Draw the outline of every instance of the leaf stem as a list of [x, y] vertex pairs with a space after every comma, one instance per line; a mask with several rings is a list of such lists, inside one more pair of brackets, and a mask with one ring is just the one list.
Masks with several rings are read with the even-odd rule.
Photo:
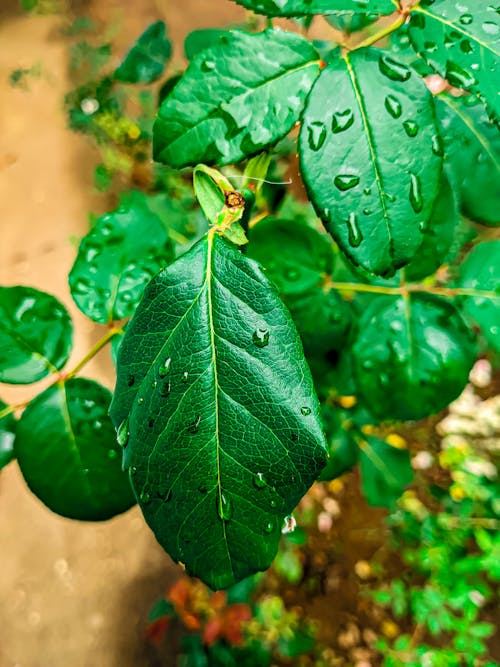
[[400, 13], [398, 17], [395, 22], [377, 32], [354, 46], [351, 50], [356, 50], [362, 48], [371, 46], [382, 39], [386, 37], [398, 29], [404, 24], [407, 19], [406, 13]]
[[484, 291], [466, 288], [456, 288], [438, 287], [420, 284], [410, 284], [404, 283], [395, 287], [366, 284], [343, 282], [339, 282], [331, 281], [327, 279], [324, 285], [328, 288], [343, 291], [348, 291], [400, 296], [412, 293], [427, 293], [436, 295], [449, 297], [468, 296], [480, 298], [496, 299], [500, 299], [500, 295], [493, 291]]
[[66, 381], [76, 376], [83, 367], [104, 347], [117, 335], [123, 333], [123, 329], [120, 327], [112, 326], [103, 337], [96, 342], [82, 359], [69, 372], [62, 375], [60, 379]]

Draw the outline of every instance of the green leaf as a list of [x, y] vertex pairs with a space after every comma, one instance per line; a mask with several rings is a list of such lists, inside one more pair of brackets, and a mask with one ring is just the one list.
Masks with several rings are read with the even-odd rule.
[[29, 287], [15, 286], [13, 287], [0, 287], [0, 382], [15, 384], [27, 384], [35, 382], [49, 374], [58, 371], [65, 365], [71, 351], [73, 330], [70, 317], [63, 305], [51, 295]]
[[297, 334], [287, 310], [258, 266], [222, 238], [211, 233], [151, 282], [120, 346], [117, 385], [111, 409], [112, 419], [127, 443], [124, 460], [147, 522], [171, 557], [184, 562], [189, 573], [216, 589], [227, 587], [258, 570], [267, 568], [277, 552], [282, 519], [291, 512], [326, 462], [326, 446], [319, 418], [319, 407]]
[[200, 30], [194, 30], [188, 34], [184, 42], [184, 49], [185, 55], [188, 60], [192, 60], [197, 54], [219, 43], [222, 36], [228, 35], [228, 31], [223, 29], [202, 29]]
[[221, 42], [194, 57], [181, 80], [162, 104], [154, 127], [153, 146], [155, 159], [177, 168], [200, 163], [216, 163], [220, 165], [236, 162], [269, 146], [287, 134], [299, 119], [306, 97], [319, 70], [318, 54], [309, 42], [299, 35], [279, 30], [268, 30], [254, 35], [235, 30], [222, 37]]
[[69, 282], [72, 295], [77, 305], [83, 313], [96, 322], [105, 323], [131, 316], [148, 281], [163, 267], [173, 259], [173, 251], [167, 230], [160, 220], [147, 206], [147, 198], [139, 192], [127, 198], [127, 203], [115, 210], [100, 217], [91, 230], [81, 241], [76, 260], [69, 275]]
[[[14, 445], [16, 426], [16, 421], [12, 413], [10, 413], [0, 418], [0, 471], [15, 458]], [[6, 408], [6, 404], [0, 400], [0, 413]]]
[[370, 12], [376, 12], [382, 14], [389, 14], [395, 11], [397, 5], [391, 0], [234, 0], [239, 4], [258, 13], [264, 14], [270, 16], [304, 16], [312, 14], [335, 14], [341, 12], [365, 13]]
[[65, 517], [87, 521], [106, 520], [130, 508], [134, 501], [127, 475], [121, 471], [121, 449], [117, 443], [114, 428], [107, 414], [112, 394], [105, 388], [90, 380], [79, 378], [49, 387], [29, 404], [18, 423], [15, 445], [15, 449], [21, 471], [32, 492], [53, 511]]
[[360, 445], [360, 466], [362, 482], [362, 489], [367, 501], [371, 505], [392, 508], [403, 491], [413, 480], [413, 473], [410, 461], [409, 451], [396, 448], [375, 437], [370, 437]]
[[460, 268], [460, 274], [459, 283], [460, 287], [478, 291], [478, 296], [468, 296], [464, 298], [464, 308], [466, 312], [480, 327], [483, 334], [492, 348], [500, 352], [500, 240], [494, 240], [478, 244], [473, 248]]
[[498, 90], [498, 78], [495, 74], [498, 64], [500, 37], [500, 20], [493, 3], [467, 0], [459, 3], [454, 0], [423, 0], [420, 5], [413, 8], [409, 29], [410, 38], [416, 51], [424, 57], [430, 66], [454, 86], [468, 90], [477, 90], [496, 113], [500, 115], [500, 104]]
[[282, 295], [303, 294], [321, 283], [324, 274], [331, 273], [333, 265], [333, 249], [328, 237], [299, 219], [285, 220], [269, 217], [262, 220], [249, 230], [249, 240], [248, 255], [260, 263], [266, 270], [266, 274], [277, 286]]
[[302, 173], [312, 202], [337, 242], [352, 262], [378, 275], [390, 276], [412, 259], [418, 249], [438, 191], [441, 169], [441, 154], [435, 122], [433, 100], [424, 83], [418, 75], [387, 52], [379, 49], [359, 49], [330, 63], [322, 72], [309, 96], [300, 135], [300, 157]]
[[320, 472], [319, 481], [330, 481], [339, 477], [353, 468], [357, 464], [359, 451], [352, 429], [352, 423], [350, 423], [348, 412], [334, 409], [329, 404], [322, 404], [322, 415], [326, 431], [330, 457], [325, 468]]
[[441, 189], [435, 202], [433, 210], [425, 231], [421, 245], [414, 258], [405, 268], [404, 273], [406, 279], [410, 281], [420, 280], [434, 273], [444, 262], [453, 243], [455, 231], [459, 223], [459, 216], [457, 204], [453, 191], [444, 172], [441, 179]]
[[405, 297], [385, 297], [375, 300], [360, 319], [358, 336], [353, 346], [353, 354], [359, 389], [369, 409], [378, 417], [399, 420], [417, 420], [438, 412], [445, 407], [459, 395], [467, 383], [469, 373], [476, 359], [476, 348], [473, 335], [454, 306], [440, 297], [424, 294], [410, 294]]
[[436, 108], [445, 150], [445, 161], [454, 190], [458, 194], [463, 213], [473, 220], [486, 225], [496, 226], [500, 225], [500, 190], [498, 185], [500, 180], [500, 134], [496, 125], [489, 119], [487, 111], [483, 104], [474, 96], [454, 97], [443, 93], [436, 98]]
[[340, 13], [338, 14], [326, 15], [326, 21], [336, 29], [347, 34], [351, 34], [362, 30], [373, 23], [379, 17], [377, 13]]
[[172, 49], [171, 44], [166, 35], [166, 29], [164, 21], [157, 21], [148, 27], [138, 39], [114, 73], [114, 78], [120, 81], [128, 83], [150, 83], [160, 78], [163, 73], [165, 66], [171, 55]]

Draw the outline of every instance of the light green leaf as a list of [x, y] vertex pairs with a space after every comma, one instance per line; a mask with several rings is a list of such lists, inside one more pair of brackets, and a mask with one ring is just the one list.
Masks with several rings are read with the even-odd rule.
[[221, 38], [219, 43], [194, 57], [181, 80], [162, 103], [154, 129], [153, 148], [155, 159], [177, 168], [202, 162], [222, 165], [242, 160], [246, 156], [255, 154], [285, 136], [299, 119], [307, 95], [319, 71], [319, 57], [312, 45], [301, 36], [280, 30], [268, 30], [254, 35], [234, 30]]
[[467, 383], [469, 373], [476, 359], [476, 348], [473, 335], [457, 310], [443, 298], [425, 294], [412, 294], [405, 297], [385, 297], [375, 300], [360, 319], [358, 336], [353, 346], [353, 355], [356, 375], [360, 392], [368, 408], [380, 419], [417, 420], [438, 412], [445, 407], [459, 395]]
[[397, 4], [391, 0], [234, 0], [239, 4], [258, 13], [264, 14], [270, 16], [304, 16], [312, 14], [334, 14], [342, 12], [364, 13], [375, 12], [381, 14], [389, 14], [395, 11]]
[[267, 568], [276, 554], [283, 517], [290, 513], [326, 462], [326, 445], [320, 422], [318, 403], [293, 323], [279, 297], [257, 265], [222, 238], [211, 233], [151, 282], [120, 346], [117, 385], [111, 409], [112, 418], [126, 447], [123, 458], [147, 522], [171, 557], [184, 562], [188, 572], [215, 588], [227, 587], [258, 570]]
[[497, 126], [489, 119], [487, 111], [483, 104], [473, 96], [455, 97], [445, 94], [436, 97], [436, 108], [445, 150], [445, 161], [453, 187], [459, 197], [463, 213], [473, 220], [486, 225], [500, 226], [500, 133]]
[[29, 287], [15, 286], [13, 287], [0, 287], [0, 382], [16, 384], [27, 384], [35, 382], [49, 374], [61, 369], [68, 360], [72, 345], [72, 325], [70, 317], [63, 305], [51, 295]]
[[322, 72], [309, 97], [300, 134], [300, 159], [303, 176], [311, 199], [319, 215], [342, 249], [352, 262], [378, 275], [389, 276], [412, 259], [420, 245], [439, 187], [442, 156], [435, 122], [433, 100], [423, 81], [416, 73], [398, 61], [388, 52], [378, 49], [359, 49], [330, 63]]
[[[15, 458], [14, 445], [16, 426], [16, 421], [13, 414], [10, 413], [0, 418], [0, 471]], [[0, 413], [6, 408], [6, 404], [0, 400]]]
[[147, 28], [127, 54], [121, 64], [114, 73], [114, 78], [120, 81], [128, 83], [150, 83], [160, 78], [171, 55], [172, 49], [171, 44], [166, 35], [166, 29], [164, 21], [157, 21]]
[[424, 0], [413, 9], [409, 30], [410, 38], [416, 51], [426, 59], [429, 65], [454, 86], [469, 90], [477, 90], [496, 113], [500, 115], [500, 104], [497, 69], [500, 52], [500, 23], [498, 12], [493, 3], [485, 0], [467, 0], [461, 3], [454, 0]]
[[173, 259], [173, 251], [167, 230], [160, 220], [147, 205], [147, 198], [141, 193], [128, 197], [127, 204], [100, 217], [91, 230], [81, 241], [76, 260], [69, 275], [69, 282], [72, 295], [77, 305], [83, 313], [96, 322], [105, 323], [131, 316], [148, 281], [163, 267]]
[[188, 60], [192, 60], [196, 55], [213, 46], [220, 42], [221, 37], [227, 35], [228, 31], [221, 29], [202, 29], [200, 30], [194, 30], [188, 34], [184, 42], [184, 49], [185, 55]]
[[116, 435], [108, 415], [111, 394], [107, 389], [90, 380], [79, 378], [49, 387], [29, 404], [18, 423], [15, 445], [15, 450], [21, 471], [29, 487], [38, 498], [53, 511], [63, 516], [84, 521], [106, 520], [130, 508], [134, 501], [127, 475], [121, 470], [121, 450], [116, 441]]
[[360, 445], [360, 466], [362, 481], [362, 490], [369, 504], [375, 506], [392, 508], [404, 490], [413, 480], [413, 473], [411, 465], [409, 452], [392, 446], [375, 437], [370, 437]]
[[464, 298], [464, 308], [466, 312], [480, 327], [489, 344], [500, 353], [500, 239], [477, 244], [472, 250], [460, 268], [459, 286], [477, 292], [477, 296], [468, 296]]

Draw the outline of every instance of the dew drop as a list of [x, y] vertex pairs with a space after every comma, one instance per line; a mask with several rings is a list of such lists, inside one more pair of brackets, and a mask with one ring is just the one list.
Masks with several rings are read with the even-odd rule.
[[137, 403], [138, 405], [142, 405], [144, 403], [144, 399], [145, 398], [142, 397], [138, 398]]
[[199, 430], [199, 426], [201, 421], [201, 417], [199, 414], [192, 422], [188, 424], [187, 429], [188, 432], [192, 434], [197, 434]]
[[189, 374], [186, 370], [183, 374], [181, 379], [183, 383], [187, 383], [188, 382]]
[[450, 61], [448, 61], [447, 65], [446, 74], [446, 78], [452, 86], [460, 88], [468, 88], [476, 83], [476, 79], [468, 72]]
[[217, 511], [218, 515], [221, 520], [226, 521], [230, 520], [233, 514], [233, 508], [231, 500], [222, 492], [217, 499]]
[[285, 517], [281, 531], [282, 534], [288, 534], [294, 531], [296, 527], [296, 522], [295, 518], [291, 515], [287, 515], [289, 516]]
[[129, 422], [127, 417], [119, 426], [117, 432], [117, 440], [118, 444], [122, 447], [126, 447], [129, 437]]
[[140, 497], [140, 501], [144, 504], [148, 504], [151, 500], [151, 496], [147, 488], [145, 487], [141, 492]]
[[459, 20], [462, 25], [469, 25], [473, 22], [473, 18], [471, 14], [466, 13], [461, 16], [460, 16]]
[[135, 476], [137, 473], [137, 468], [135, 466], [131, 466], [129, 469], [129, 472], [130, 476]]
[[162, 385], [161, 387], [160, 394], [162, 397], [168, 397], [170, 393], [171, 389], [171, 386], [169, 381], [165, 381]]
[[108, 458], [112, 460], [116, 459], [118, 457], [118, 453], [116, 450], [112, 449], [110, 449], [107, 454]]
[[384, 105], [387, 111], [392, 117], [396, 119], [400, 117], [402, 113], [402, 107], [399, 101], [396, 97], [392, 95], [388, 95], [385, 99]]
[[265, 477], [263, 473], [261, 472], [257, 472], [253, 477], [253, 483], [256, 488], [261, 489], [266, 487], [267, 486], [267, 482]]
[[327, 131], [324, 123], [320, 122], [312, 122], [308, 127], [308, 139], [309, 147], [314, 151], [318, 151], [323, 145], [326, 139]]
[[332, 117], [331, 129], [333, 133], [340, 133], [348, 129], [353, 125], [354, 121], [354, 115], [351, 109], [347, 109], [341, 112], [335, 112]]
[[265, 525], [264, 528], [264, 532], [268, 534], [270, 534], [273, 532], [274, 528], [274, 524], [272, 521], [268, 521]]
[[130, 388], [131, 387], [133, 386], [135, 382], [135, 378], [133, 375], [129, 375], [127, 380], [127, 384]]
[[371, 188], [367, 187], [363, 189], [363, 191], [365, 195], [369, 196], [370, 195], [372, 191]]
[[409, 199], [412, 207], [416, 213], [420, 213], [423, 208], [423, 199], [421, 190], [421, 186], [419, 177], [411, 172], [410, 173], [410, 186]]
[[352, 211], [347, 222], [348, 226], [348, 242], [351, 247], [359, 247], [363, 239], [361, 231], [358, 225], [356, 214]]
[[275, 509], [277, 506], [277, 501], [273, 499], [271, 499], [270, 503], [270, 507], [273, 509]]
[[151, 384], [152, 388], [155, 389], [156, 389], [158, 385], [158, 381], [157, 380], [153, 380]]
[[365, 208], [364, 210], [363, 208], [363, 214], [367, 216], [371, 215], [372, 213], [373, 212], [369, 209]]
[[356, 175], [342, 174], [338, 174], [334, 179], [334, 184], [339, 190], [344, 191], [350, 190], [358, 185], [360, 181], [360, 177]]
[[440, 136], [435, 134], [432, 138], [432, 150], [435, 155], [439, 157], [443, 157], [444, 153], [443, 144]]
[[499, 26], [494, 22], [490, 21], [487, 21], [483, 22], [482, 27], [485, 32], [490, 35], [497, 35], [499, 31]]
[[210, 72], [214, 70], [216, 66], [215, 62], [208, 60], [206, 60], [202, 62], [201, 67], [202, 71], [206, 72]]
[[159, 372], [159, 376], [162, 378], [166, 376], [169, 373], [172, 359], [170, 357], [165, 360], [164, 364], [160, 367]]
[[308, 416], [311, 414], [311, 410], [309, 407], [305, 406], [304, 406], [302, 407], [301, 408], [301, 414], [304, 416]]
[[411, 76], [411, 72], [407, 66], [386, 55], [381, 55], [379, 58], [379, 68], [382, 74], [391, 80], [403, 82], [408, 80]]
[[294, 442], [298, 442], [299, 436], [298, 438], [298, 434], [294, 432], [294, 433], [291, 434], [291, 440]]
[[417, 136], [419, 129], [419, 125], [415, 122], [411, 120], [407, 120], [403, 122], [403, 126], [406, 133], [410, 138], [413, 138]]
[[268, 328], [262, 326], [258, 326], [254, 332], [252, 338], [253, 342], [257, 347], [262, 348], [266, 347], [269, 343], [270, 333]]

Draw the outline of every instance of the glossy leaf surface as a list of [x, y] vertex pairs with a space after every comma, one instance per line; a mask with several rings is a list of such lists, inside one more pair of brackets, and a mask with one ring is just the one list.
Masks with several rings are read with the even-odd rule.
[[307, 95], [319, 70], [319, 57], [313, 46], [301, 36], [280, 30], [268, 30], [254, 35], [235, 30], [223, 37], [219, 43], [194, 57], [181, 80], [163, 102], [154, 128], [153, 147], [155, 159], [177, 167], [206, 163], [228, 164], [258, 152], [287, 134], [299, 118]]
[[124, 58], [124, 60], [114, 73], [114, 77], [120, 81], [130, 83], [150, 83], [157, 80], [163, 73], [165, 66], [171, 55], [172, 47], [170, 42], [166, 35], [166, 29], [164, 21], [158, 21], [147, 28]]
[[309, 97], [300, 136], [300, 157], [302, 173], [312, 202], [322, 220], [351, 261], [378, 275], [390, 275], [413, 258], [422, 241], [422, 233], [430, 216], [439, 185], [441, 166], [441, 150], [438, 144], [432, 96], [418, 75], [387, 52], [377, 49], [360, 49], [334, 61], [323, 70]]
[[469, 373], [476, 359], [476, 349], [472, 333], [456, 309], [444, 299], [430, 295], [414, 294], [405, 297], [384, 297], [373, 302], [360, 319], [358, 336], [353, 346], [356, 375], [360, 392], [368, 407], [377, 417], [400, 420], [417, 420], [438, 412], [456, 398], [466, 385]]
[[468, 315], [480, 326], [484, 336], [493, 349], [500, 352], [500, 240], [479, 243], [469, 254], [461, 267], [459, 283], [461, 287], [477, 291], [478, 296], [468, 296], [464, 298], [464, 308]]
[[186, 38], [184, 44], [184, 49], [185, 55], [188, 60], [192, 60], [194, 56], [208, 48], [217, 44], [223, 36], [228, 34], [227, 30], [211, 28], [213, 29], [205, 29], [195, 30], [189, 33]]
[[62, 368], [69, 357], [72, 345], [72, 325], [70, 317], [63, 305], [51, 295], [29, 287], [17, 286], [13, 287], [0, 287], [0, 382], [16, 384], [26, 384], [34, 382]]
[[362, 481], [362, 490], [369, 505], [392, 508], [404, 490], [413, 480], [413, 471], [411, 465], [409, 452], [390, 445], [384, 441], [374, 437], [370, 437], [360, 445], [360, 465]]
[[48, 388], [29, 404], [18, 423], [15, 449], [21, 471], [29, 487], [38, 498], [53, 511], [63, 516], [84, 521], [106, 520], [130, 508], [135, 503], [127, 475], [121, 469], [121, 449], [116, 441], [116, 435], [108, 414], [111, 395], [109, 391], [93, 381], [79, 378]]
[[[15, 458], [14, 444], [16, 425], [16, 421], [13, 414], [9, 414], [0, 419], [0, 471], [3, 468]], [[0, 412], [6, 407], [5, 403], [0, 400]]]
[[129, 198], [127, 204], [99, 218], [89, 233], [82, 239], [76, 260], [69, 275], [69, 282], [73, 298], [82, 312], [96, 322], [104, 323], [130, 316], [134, 311], [146, 284], [156, 273], [173, 259], [173, 250], [166, 228], [158, 217], [148, 207], [144, 196], [138, 194]]
[[319, 417], [319, 407], [294, 325], [277, 294], [257, 265], [219, 236], [207, 236], [153, 280], [131, 322], [119, 350], [118, 377], [111, 413], [125, 446], [124, 461], [146, 519], [161, 544], [175, 560], [184, 562], [188, 572], [215, 588], [225, 588], [256, 571], [267, 568], [277, 552], [282, 519], [291, 512], [326, 462], [326, 445]]
[[493, 226], [500, 226], [500, 133], [498, 127], [489, 120], [487, 111], [483, 104], [473, 96], [459, 98], [443, 94], [436, 98], [436, 108], [446, 155], [445, 163], [449, 171], [453, 187], [460, 199], [461, 208], [466, 216], [480, 223]]
[[239, 4], [258, 13], [264, 14], [270, 16], [306, 16], [312, 14], [325, 14], [341, 12], [355, 12], [359, 13], [376, 12], [382, 14], [389, 14], [396, 10], [396, 4], [391, 0], [234, 0]]
[[477, 90], [496, 113], [500, 114], [500, 95], [498, 87], [500, 44], [500, 20], [497, 11], [492, 3], [485, 0], [467, 0], [459, 2], [455, 0], [424, 0], [412, 11], [409, 34], [414, 47], [440, 75], [447, 79], [454, 87], [470, 90]]

